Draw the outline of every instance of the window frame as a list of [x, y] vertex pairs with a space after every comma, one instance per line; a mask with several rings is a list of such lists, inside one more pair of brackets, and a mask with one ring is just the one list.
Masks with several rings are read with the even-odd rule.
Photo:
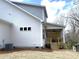
[[20, 31], [23, 31], [23, 27], [20, 27]]
[[31, 27], [28, 27], [28, 31], [31, 31]]
[[26, 27], [24, 27], [24, 31], [27, 31], [28, 28]]

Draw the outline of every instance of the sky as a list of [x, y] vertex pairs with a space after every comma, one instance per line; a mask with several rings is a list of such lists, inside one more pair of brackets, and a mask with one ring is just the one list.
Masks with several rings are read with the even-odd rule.
[[46, 6], [48, 17], [47, 21], [52, 23], [53, 22], [54, 23], [57, 17], [63, 14], [66, 14], [70, 9], [73, 5], [73, 1], [71, 0], [11, 0], [14, 1], [22, 2], [31, 3], [38, 4]]

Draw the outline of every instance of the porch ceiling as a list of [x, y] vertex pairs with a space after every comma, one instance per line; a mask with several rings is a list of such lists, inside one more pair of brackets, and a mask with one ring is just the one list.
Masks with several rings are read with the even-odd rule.
[[61, 29], [46, 29], [46, 32], [61, 32], [63, 30]]

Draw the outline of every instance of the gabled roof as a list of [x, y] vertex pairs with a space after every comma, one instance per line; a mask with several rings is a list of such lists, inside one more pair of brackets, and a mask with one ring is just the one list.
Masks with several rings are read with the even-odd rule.
[[27, 11], [13, 3], [9, 0], [3, 0], [14, 6], [20, 10], [24, 12], [37, 19], [42, 22], [40, 18], [33, 15]]
[[49, 16], [47, 16], [46, 7], [44, 6], [31, 3], [27, 3], [21, 2], [10, 1], [13, 3], [17, 5], [19, 4], [22, 5], [26, 5], [24, 6], [28, 5], [31, 6], [44, 8], [46, 18], [47, 17]]
[[34, 4], [22, 2], [18, 2], [12, 1], [10, 2], [21, 4], [29, 5], [39, 7], [45, 7], [45, 6]]

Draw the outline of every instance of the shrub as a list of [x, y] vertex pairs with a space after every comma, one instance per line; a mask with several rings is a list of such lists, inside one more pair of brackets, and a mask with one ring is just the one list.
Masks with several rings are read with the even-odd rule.
[[68, 40], [64, 45], [65, 48], [68, 49], [72, 49], [73, 46], [78, 43], [78, 40], [74, 39], [70, 39], [72, 40]]

